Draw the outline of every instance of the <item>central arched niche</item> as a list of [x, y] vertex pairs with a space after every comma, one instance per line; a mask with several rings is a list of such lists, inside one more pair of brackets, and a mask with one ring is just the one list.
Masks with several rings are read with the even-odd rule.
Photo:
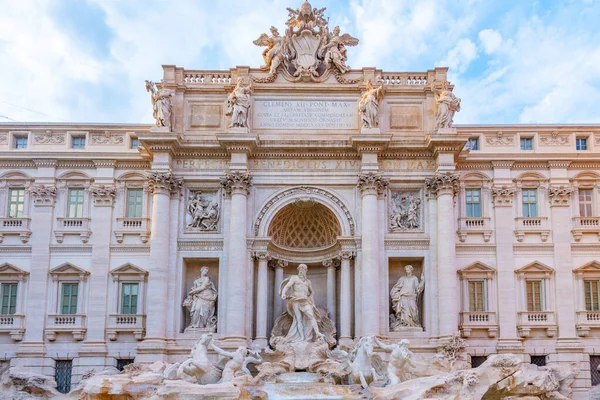
[[311, 199], [299, 199], [294, 202], [282, 208], [275, 216], [269, 226], [268, 233], [271, 239], [272, 244], [282, 249], [301, 252], [322, 250], [332, 247], [337, 243], [337, 239], [341, 234], [341, 227], [337, 218], [333, 212], [326, 206]]

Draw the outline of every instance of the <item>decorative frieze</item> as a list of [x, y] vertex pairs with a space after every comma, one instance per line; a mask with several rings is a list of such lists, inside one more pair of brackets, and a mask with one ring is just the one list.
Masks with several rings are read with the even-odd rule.
[[358, 182], [357, 187], [361, 192], [362, 196], [369, 195], [380, 195], [384, 193], [389, 185], [389, 180], [385, 179], [380, 173], [369, 172], [358, 175]]
[[247, 195], [252, 185], [252, 178], [248, 171], [233, 171], [235, 172], [226, 173], [225, 177], [221, 178], [220, 182], [227, 196], [230, 196], [235, 193]]
[[219, 206], [217, 191], [209, 194], [205, 193], [199, 190], [195, 191], [191, 191], [186, 206], [186, 224], [185, 228], [186, 232], [211, 232], [218, 231], [218, 229], [220, 218], [220, 204]]
[[540, 143], [543, 145], [550, 145], [550, 146], [554, 145], [559, 146], [564, 145], [568, 145], [570, 141], [570, 136], [568, 135], [559, 135], [557, 131], [553, 131], [550, 135], [540, 135]]
[[516, 188], [513, 186], [496, 186], [492, 188], [492, 195], [495, 206], [512, 206], [514, 197], [516, 193]]
[[152, 194], [160, 193], [163, 194], [168, 194], [177, 193], [181, 188], [183, 184], [183, 179], [178, 177], [174, 177], [172, 173], [166, 172], [148, 172], [147, 175], [149, 182], [149, 187]]
[[116, 189], [115, 186], [109, 185], [91, 185], [90, 190], [94, 198], [94, 206], [113, 206], [115, 197], [116, 193]]
[[571, 197], [574, 191], [572, 187], [568, 185], [562, 185], [558, 186], [549, 186], [548, 192], [549, 198], [552, 206], [569, 206]]
[[457, 192], [459, 186], [459, 182], [460, 176], [458, 173], [447, 172], [443, 173], [439, 172], [432, 177], [425, 179], [425, 183], [428, 190], [433, 194], [437, 196], [449, 192], [453, 195]]
[[507, 136], [506, 137], [502, 131], [498, 131], [495, 137], [493, 136], [487, 136], [486, 139], [486, 143], [490, 145], [491, 146], [511, 146], [514, 144], [514, 140], [515, 136], [513, 135]]
[[91, 144], [98, 145], [115, 145], [124, 143], [124, 138], [123, 134], [117, 133], [113, 133], [106, 131], [102, 133], [93, 133], [91, 136]]
[[220, 240], [178, 240], [178, 251], [223, 251], [223, 242]]
[[3, 145], [7, 143], [8, 139], [8, 135], [6, 134], [0, 134], [0, 145]]
[[55, 186], [50, 186], [39, 184], [33, 184], [28, 188], [29, 192], [32, 197], [34, 206], [54, 206], [56, 198], [57, 190]]
[[65, 133], [55, 133], [50, 130], [46, 130], [45, 133], [34, 133], [34, 140], [35, 144], [45, 144], [49, 145], [56, 144], [61, 144], [65, 143], [65, 139], [66, 135]]

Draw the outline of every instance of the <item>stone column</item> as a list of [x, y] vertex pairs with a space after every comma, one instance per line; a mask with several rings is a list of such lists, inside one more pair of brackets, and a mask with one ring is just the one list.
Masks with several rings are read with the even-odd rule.
[[273, 323], [283, 313], [284, 303], [279, 294], [279, 289], [283, 281], [283, 269], [287, 266], [287, 262], [281, 260], [277, 260], [274, 266], [275, 274], [275, 280], [273, 294]]
[[337, 266], [335, 260], [328, 260], [323, 262], [323, 264], [327, 270], [327, 297], [326, 299], [327, 309], [329, 313], [329, 317], [335, 324], [336, 318], [336, 276], [335, 271]]
[[262, 346], [267, 346], [267, 320], [268, 298], [268, 270], [269, 254], [265, 251], [258, 251], [253, 255], [258, 261], [257, 289], [256, 296], [256, 342]]
[[[85, 341], [82, 347], [87, 356], [80, 360], [80, 366], [84, 366], [88, 369], [105, 367], [104, 358], [107, 352], [105, 335], [106, 331], [106, 316], [109, 312], [108, 307], [108, 287], [110, 268], [110, 245], [112, 230], [112, 215], [116, 189], [112, 184], [99, 184], [95, 183], [90, 189], [93, 199], [93, 211], [91, 215], [94, 234], [92, 254], [92, 266], [89, 281], [89, 291], [87, 311], [87, 324], [88, 328]], [[112, 183], [114, 170], [114, 160], [110, 167], [103, 171], [103, 175], [110, 175], [110, 179], [104, 180]], [[105, 168], [97, 164], [98, 173]]]
[[[492, 188], [494, 206], [496, 234], [496, 251], [497, 287], [502, 288], [498, 292], [498, 305], [497, 309], [499, 329], [498, 352], [522, 352], [522, 347], [521, 341], [517, 334], [517, 289], [515, 285], [515, 264], [513, 248], [514, 238], [514, 217], [513, 202], [516, 191], [515, 186], [503, 185], [497, 185]], [[502, 176], [502, 172], [495, 170], [493, 174]]]
[[[45, 346], [44, 341], [44, 330], [46, 323], [48, 289], [49, 285], [50, 253], [49, 247], [52, 242], [52, 226], [56, 196], [56, 187], [52, 184], [34, 184], [30, 186], [28, 191], [32, 201], [30, 227], [32, 234], [30, 240], [31, 248], [31, 260], [28, 287], [27, 305], [25, 309], [26, 321], [24, 337], [10, 366], [26, 366], [30, 372], [51, 374], [52, 370], [44, 369]], [[54, 169], [52, 165], [49, 171], [43, 174], [46, 176], [54, 176]]]
[[380, 283], [379, 224], [378, 215], [378, 193], [386, 189], [389, 183], [378, 173], [370, 172], [359, 175], [358, 187], [361, 192], [362, 200], [361, 216], [362, 230], [362, 262], [360, 278], [361, 282], [361, 336], [374, 335], [379, 335], [380, 299], [379, 293]]
[[169, 280], [170, 222], [171, 212], [170, 203], [171, 193], [179, 191], [182, 185], [182, 178], [176, 178], [169, 172], [150, 172], [148, 176], [150, 189], [153, 201], [152, 208], [152, 223], [150, 243], [150, 266], [148, 282], [147, 298], [156, 300], [147, 302], [146, 337], [142, 344], [144, 349], [150, 347], [163, 354], [166, 335], [166, 316], [171, 310], [167, 310], [168, 300], [167, 302]]
[[458, 330], [459, 307], [459, 289], [455, 261], [455, 234], [454, 195], [458, 187], [459, 179], [459, 174], [450, 172], [442, 173], [438, 172], [432, 178], [427, 178], [425, 182], [427, 187], [433, 195], [437, 196], [437, 214], [438, 218], [437, 231], [437, 258], [438, 280], [439, 284], [438, 288], [439, 308], [439, 327], [441, 336], [450, 336]]
[[224, 339], [231, 341], [233, 346], [238, 342], [245, 343], [246, 337], [245, 333], [246, 321], [246, 301], [248, 277], [247, 226], [247, 199], [251, 185], [251, 178], [248, 172], [244, 171], [229, 172], [221, 179], [221, 183], [225, 190], [231, 193], [231, 202], [228, 253], [228, 273], [227, 291], [228, 295], [226, 309], [226, 330], [224, 334]]
[[341, 275], [340, 284], [341, 288], [340, 293], [340, 344], [348, 344], [352, 342], [351, 333], [351, 319], [352, 315], [351, 294], [351, 289], [350, 264], [353, 254], [351, 251], [343, 251], [340, 253], [341, 263], [340, 271]]

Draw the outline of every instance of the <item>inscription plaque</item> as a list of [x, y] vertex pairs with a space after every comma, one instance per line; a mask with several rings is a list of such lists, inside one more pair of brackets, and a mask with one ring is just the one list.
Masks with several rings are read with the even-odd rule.
[[253, 107], [253, 129], [294, 129], [298, 130], [331, 129], [349, 130], [358, 129], [357, 102], [352, 101], [328, 101], [324, 100], [314, 101], [278, 100], [255, 100]]

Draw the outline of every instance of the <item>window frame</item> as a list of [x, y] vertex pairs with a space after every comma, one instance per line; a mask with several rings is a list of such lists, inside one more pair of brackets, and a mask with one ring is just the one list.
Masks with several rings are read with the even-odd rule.
[[[535, 150], [534, 140], [534, 136], [522, 136], [519, 138], [520, 150], [523, 151], [531, 151]], [[523, 146], [524, 142], [525, 144], [529, 143], [530, 144], [530, 148], [525, 148], [528, 146]]]
[[[526, 312], [542, 312], [546, 311], [545, 298], [544, 287], [544, 283], [543, 279], [535, 278], [537, 279], [525, 279], [526, 295]], [[530, 284], [532, 289], [531, 294], [532, 294], [531, 303], [531, 310], [530, 307], [529, 290]], [[534, 289], [536, 284], [538, 286], [536, 294]], [[538, 304], [536, 306], [536, 300], [538, 300]], [[537, 293], [537, 298], [535, 296]]]
[[6, 263], [0, 264], [0, 284], [17, 284], [16, 293], [16, 302], [14, 316], [23, 316], [24, 311], [23, 306], [27, 295], [28, 287], [28, 280], [29, 272], [19, 268], [12, 264], [4, 262]]
[[[577, 136], [575, 139], [575, 150], [578, 151], [586, 151], [590, 150], [590, 145], [589, 147], [590, 142], [588, 136]], [[584, 148], [580, 148], [580, 141], [582, 141], [583, 145]]]
[[[58, 308], [60, 315], [77, 315], [79, 310], [80, 286], [79, 282], [73, 281], [64, 281], [60, 283], [60, 298]], [[71, 287], [76, 286], [77, 292], [73, 297], [72, 289], [68, 295], [69, 297], [69, 304], [66, 306], [64, 302], [65, 298], [65, 287]], [[75, 305], [72, 304], [72, 298], [75, 297]], [[68, 312], [64, 312], [65, 306], [68, 308]], [[75, 309], [73, 313], [72, 310], [73, 306]]]
[[[0, 281], [0, 315], [5, 316], [11, 316], [17, 314], [18, 292], [19, 286], [18, 282], [8, 281]], [[8, 287], [14, 287], [14, 293], [10, 293], [7, 297], [5, 294], [5, 289]], [[3, 303], [6, 297], [8, 300], [8, 304]], [[7, 308], [7, 313], [4, 312], [5, 308]], [[14, 304], [11, 304], [12, 300], [14, 300]]]
[[[132, 150], [137, 150], [139, 149], [137, 148], [142, 146], [140, 141], [138, 137], [134, 135], [130, 135], [129, 144], [129, 149]], [[137, 140], [138, 145], [136, 146], [135, 147], [135, 143]]]
[[109, 304], [108, 308], [112, 314], [119, 315], [131, 315], [129, 314], [121, 314], [122, 310], [123, 284], [129, 284], [133, 283], [138, 284], [137, 303], [136, 315], [146, 315], [145, 302], [146, 288], [148, 275], [148, 271], [130, 263], [126, 263], [110, 271], [110, 275], [112, 276], [112, 283], [109, 289]]
[[[29, 145], [29, 135], [27, 134], [13, 134], [12, 143], [11, 149], [20, 150], [28, 149]], [[20, 140], [24, 140], [24, 147], [19, 147], [19, 142]]]
[[[465, 214], [466, 218], [479, 218], [483, 217], [482, 208], [482, 189], [478, 187], [465, 187]], [[473, 198], [472, 194], [474, 191], [478, 191], [478, 202], [470, 201], [468, 200]], [[477, 215], [472, 215], [476, 213], [473, 213], [475, 204], [477, 207]]]
[[[119, 306], [118, 306], [120, 315], [138, 315], [139, 294], [140, 286], [141, 286], [139, 281], [120, 281], [120, 287]], [[124, 312], [125, 304], [125, 297], [126, 295], [125, 290], [125, 286], [136, 287], [135, 299], [135, 312], [128, 312], [129, 313]], [[130, 298], [128, 306], [130, 311], [133, 306], [131, 304], [131, 299], [132, 295], [130, 292], [129, 297]]]
[[[125, 195], [125, 207], [124, 218], [131, 219], [144, 218], [145, 195], [143, 187], [126, 187], [124, 191]], [[131, 205], [129, 201], [130, 199], [130, 193], [134, 190], [136, 193], [140, 193], [140, 196], [136, 196], [136, 200], [135, 204]], [[132, 206], [136, 212], [132, 213], [136, 215], [130, 216], [130, 210], [131, 210], [130, 206]], [[138, 200], [142, 201], [138, 204]], [[137, 212], [139, 208], [139, 216]]]
[[[555, 312], [555, 302], [553, 288], [555, 283], [554, 280], [555, 278], [554, 269], [538, 261], [535, 261], [515, 271], [517, 282], [517, 288], [519, 292], [518, 301], [518, 312], [522, 313], [541, 312]], [[527, 287], [526, 282], [536, 280], [541, 281], [541, 285], [543, 296], [541, 307], [541, 311], [528, 311]]]
[[[12, 187], [8, 187], [6, 203], [6, 216], [9, 218], [25, 218], [26, 216], [25, 207], [27, 195], [27, 191], [25, 186], [14, 186]], [[12, 202], [12, 191], [22, 191], [23, 199], [22, 203], [17, 202], [16, 204]], [[11, 208], [12, 204], [22, 205], [21, 210], [21, 215], [11, 215]]]
[[[66, 205], [67, 207], [66, 218], [72, 219], [77, 219], [84, 218], [86, 198], [86, 188], [77, 186], [67, 187]], [[78, 193], [76, 202], [72, 203], [72, 192], [76, 191]], [[75, 206], [73, 216], [72, 213], [72, 206]]]
[[[487, 283], [485, 279], [468, 279], [467, 285], [468, 289], [468, 296], [469, 300], [468, 309], [469, 312], [487, 312], [487, 287], [486, 289]], [[482, 303], [478, 304], [477, 298], [472, 296], [473, 293], [472, 288], [472, 284], [481, 284], [481, 292], [479, 293], [481, 302]], [[473, 304], [470, 302], [473, 298]], [[477, 309], [480, 306], [481, 309]]]
[[[475, 136], [468, 139], [467, 144], [468, 149], [472, 151], [476, 151], [480, 150], [479, 141], [479, 136]], [[472, 145], [474, 142], [475, 146], [473, 147]]]
[[[540, 217], [539, 206], [540, 201], [539, 198], [539, 189], [530, 187], [522, 187], [521, 190], [521, 213], [522, 217], [527, 218], [536, 218]], [[529, 201], [525, 201], [526, 197], [525, 196], [525, 192], [534, 194], [534, 202]], [[531, 215], [531, 208], [533, 204], [535, 215]], [[530, 196], [528, 194], [527, 199], [529, 200]], [[526, 208], [527, 204], [527, 212], [525, 212]]]
[[83, 269], [73, 264], [67, 262], [51, 269], [49, 273], [52, 282], [50, 295], [51, 300], [48, 304], [47, 313], [51, 315], [66, 315], [61, 313], [62, 309], [62, 283], [78, 283], [77, 308], [77, 313], [67, 315], [85, 315], [87, 310], [88, 284], [89, 271]]
[[[86, 135], [71, 135], [70, 140], [70, 148], [73, 149], [78, 150], [85, 149], [87, 145], [87, 140]], [[80, 140], [84, 141], [82, 146], [77, 146], [76, 148], [76, 140]]]
[[[478, 261], [467, 266], [459, 270], [458, 272], [461, 283], [462, 298], [461, 305], [462, 312], [476, 312], [487, 313], [496, 312], [497, 308], [495, 280], [496, 280], [496, 270], [490, 266]], [[478, 281], [483, 282], [483, 292], [484, 290], [483, 301], [484, 311], [471, 311], [470, 306], [470, 282], [474, 281]]]

